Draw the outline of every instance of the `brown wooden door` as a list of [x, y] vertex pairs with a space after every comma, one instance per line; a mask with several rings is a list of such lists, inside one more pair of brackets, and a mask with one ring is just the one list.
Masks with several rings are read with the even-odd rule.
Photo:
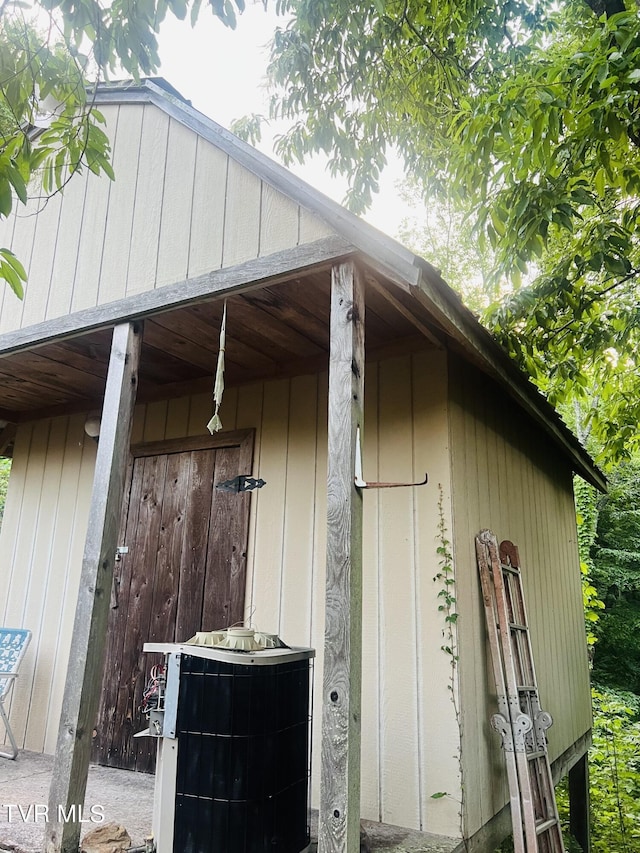
[[139, 708], [152, 665], [162, 662], [162, 656], [142, 653], [144, 642], [184, 642], [199, 630], [219, 629], [244, 619], [244, 609], [249, 493], [235, 494], [215, 489], [216, 484], [251, 472], [253, 434], [244, 432], [207, 438], [149, 444], [134, 449], [128, 491], [123, 508], [120, 543], [129, 550], [116, 561], [100, 706], [94, 737], [93, 760], [103, 765], [153, 772], [155, 765], [156, 739], [132, 737], [148, 725]]

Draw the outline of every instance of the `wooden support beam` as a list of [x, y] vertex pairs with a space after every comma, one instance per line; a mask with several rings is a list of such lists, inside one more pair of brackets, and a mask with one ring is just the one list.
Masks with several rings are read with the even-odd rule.
[[355, 853], [359, 852], [361, 685], [362, 605], [362, 495], [354, 486], [357, 429], [363, 425], [364, 367], [364, 289], [361, 274], [352, 262], [332, 268], [328, 421], [328, 473], [326, 611], [324, 658], [320, 807], [318, 853]]
[[570, 831], [582, 849], [583, 853], [590, 853], [591, 849], [590, 826], [590, 804], [588, 754], [584, 754], [569, 771], [568, 777], [569, 789]]
[[89, 518], [71, 646], [49, 799], [48, 820], [45, 832], [45, 853], [77, 853], [81, 829], [79, 809], [84, 803], [93, 728], [97, 712], [107, 628], [114, 563], [130, 442], [142, 332], [142, 323], [117, 325], [114, 330], [105, 393]]
[[16, 435], [17, 429], [16, 423], [8, 423], [4, 428], [0, 434], [0, 456], [3, 456], [8, 448], [14, 440]]
[[338, 236], [330, 236], [319, 240], [204, 274], [198, 277], [184, 280], [102, 305], [88, 308], [0, 335], [0, 358], [24, 350], [39, 347], [52, 342], [59, 342], [91, 331], [141, 319], [234, 293], [243, 293], [285, 281], [312, 270], [328, 269], [333, 263], [354, 253], [355, 248]]
[[371, 287], [385, 299], [391, 307], [398, 312], [407, 320], [430, 342], [438, 349], [444, 349], [444, 345], [437, 337], [430, 328], [417, 317], [415, 313], [410, 310], [390, 291], [389, 286], [383, 286], [372, 274], [367, 277], [367, 284]]

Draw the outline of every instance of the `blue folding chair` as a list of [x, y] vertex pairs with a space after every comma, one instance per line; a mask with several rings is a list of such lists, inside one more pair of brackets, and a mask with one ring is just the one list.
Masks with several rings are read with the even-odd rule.
[[32, 636], [31, 631], [23, 629], [0, 628], [0, 717], [4, 724], [11, 747], [11, 751], [0, 750], [0, 756], [14, 760], [18, 753], [17, 745], [9, 723], [8, 715], [5, 709], [5, 705], [18, 675], [18, 670]]

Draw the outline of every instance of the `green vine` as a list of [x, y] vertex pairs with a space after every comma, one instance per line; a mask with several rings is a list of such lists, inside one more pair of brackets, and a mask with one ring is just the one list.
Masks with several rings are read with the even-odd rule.
[[[451, 542], [448, 537], [444, 508], [444, 494], [442, 485], [438, 484], [439, 493], [438, 504], [438, 530], [437, 537], [438, 571], [433, 578], [434, 583], [441, 585], [437, 595], [439, 612], [443, 615], [444, 624], [442, 630], [443, 642], [440, 649], [449, 657], [450, 664], [448, 688], [458, 729], [461, 727], [461, 717], [456, 690], [456, 676], [459, 657], [455, 626], [458, 619], [456, 592], [455, 568]], [[463, 813], [464, 787], [462, 783], [462, 757], [460, 747], [457, 752], [461, 783], [462, 799], [460, 803], [460, 834], [463, 835]], [[447, 796], [447, 792], [437, 792], [431, 795], [434, 800]]]
[[596, 532], [598, 515], [596, 490], [580, 478], [575, 476], [574, 483], [577, 529], [584, 608], [588, 650], [590, 661], [593, 657], [594, 647], [597, 640], [594, 630], [594, 626], [600, 618], [600, 614], [605, 605], [599, 596], [596, 587], [592, 584], [593, 562], [591, 556], [591, 550], [596, 538]]
[[439, 600], [438, 611], [442, 613], [444, 617], [443, 637], [444, 642], [440, 649], [451, 657], [452, 667], [449, 688], [452, 692], [455, 700], [455, 672], [458, 658], [456, 638], [453, 626], [457, 623], [458, 615], [456, 608], [454, 563], [447, 531], [444, 513], [443, 487], [439, 484], [439, 490], [438, 511], [439, 515], [438, 528], [438, 540], [439, 544], [436, 550], [439, 557], [439, 572], [433, 577], [434, 582], [442, 585], [437, 595]]

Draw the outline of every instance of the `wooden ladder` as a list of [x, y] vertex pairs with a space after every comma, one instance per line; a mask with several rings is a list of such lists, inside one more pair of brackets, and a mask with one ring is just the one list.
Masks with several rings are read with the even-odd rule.
[[482, 530], [476, 537], [476, 551], [481, 583], [498, 704], [498, 713], [491, 718], [492, 726], [502, 737], [509, 788], [515, 853], [565, 853], [562, 838], [547, 747], [546, 731], [553, 722], [550, 714], [541, 709], [524, 598], [518, 549], [511, 541], [502, 542], [499, 547], [495, 536], [490, 530]]

